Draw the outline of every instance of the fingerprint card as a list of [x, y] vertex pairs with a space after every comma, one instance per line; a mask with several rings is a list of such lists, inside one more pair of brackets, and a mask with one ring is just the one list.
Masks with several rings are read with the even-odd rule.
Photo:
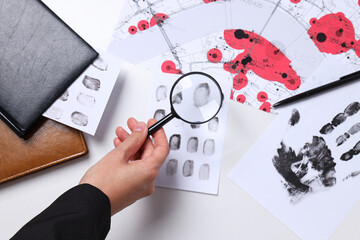
[[[329, 238], [360, 198], [360, 154], [360, 98], [358, 92], [360, 83], [353, 83], [297, 103], [282, 108], [281, 112], [261, 138], [253, 146], [250, 150], [230, 173], [230, 178], [286, 225], [303, 240], [324, 240]], [[330, 78], [333, 73], [327, 69], [323, 69], [321, 73], [315, 75]]]
[[104, 52], [100, 52], [99, 56], [63, 94], [43, 115], [44, 116], [87, 133], [94, 136], [109, 98], [119, 73], [122, 65], [122, 61], [116, 57]]
[[[224, 138], [227, 118], [228, 98], [226, 97], [230, 89], [230, 82], [216, 71], [203, 69], [203, 72], [207, 73], [216, 79], [225, 95], [223, 103], [217, 115], [208, 122], [201, 124], [190, 124], [179, 119], [175, 118], [165, 125], [164, 127], [169, 143], [170, 153], [162, 167], [156, 180], [156, 186], [213, 194], [218, 194], [218, 189]], [[170, 113], [170, 98], [173, 105], [176, 105], [188, 102], [189, 95], [183, 94], [178, 94], [176, 90], [172, 97], [169, 95], [174, 82], [183, 75], [177, 74], [167, 74], [160, 72], [154, 74], [153, 90], [149, 94], [149, 117], [154, 118], [158, 120]], [[201, 83], [195, 87], [194, 96], [190, 96], [190, 103], [198, 106], [204, 104], [209, 95], [216, 92], [216, 88]], [[187, 112], [182, 110], [181, 114], [195, 114], [190, 105]], [[186, 119], [189, 116], [181, 116]]]

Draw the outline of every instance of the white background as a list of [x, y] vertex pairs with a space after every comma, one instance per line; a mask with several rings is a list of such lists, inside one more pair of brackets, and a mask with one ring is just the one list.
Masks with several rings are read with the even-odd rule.
[[[226, 176], [266, 128], [273, 118], [269, 115], [234, 102], [230, 102], [219, 190], [218, 196], [161, 188], [157, 188], [152, 196], [139, 201], [113, 217], [111, 229], [106, 239], [160, 240], [205, 239], [239, 239], [250, 240], [277, 239], [295, 240], [299, 238], [289, 230], [278, 220], [244, 192]], [[134, 66], [125, 64], [106, 108], [96, 136], [85, 135], [89, 150], [88, 155], [0, 185], [0, 239], [8, 239], [22, 226], [51, 203], [65, 191], [78, 183], [85, 171], [111, 149], [116, 126], [125, 126], [127, 118], [131, 116], [144, 120], [146, 113], [147, 90], [150, 85], [149, 73], [141, 70]], [[61, 2], [54, 0], [47, 0], [46, 3], [53, 7], [56, 13], [61, 17], [93, 46], [105, 48], [107, 39], [120, 11], [122, 0], [62, 0]], [[360, 207], [358, 203], [333, 235], [330, 240], [360, 239]]]

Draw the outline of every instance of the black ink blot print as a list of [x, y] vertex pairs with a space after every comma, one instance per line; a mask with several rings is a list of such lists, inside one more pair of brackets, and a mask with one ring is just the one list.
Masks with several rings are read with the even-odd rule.
[[208, 130], [212, 132], [216, 132], [218, 128], [219, 122], [219, 118], [217, 117], [215, 117], [211, 119], [208, 123]]
[[190, 125], [192, 129], [196, 129], [200, 128], [201, 125], [199, 124], [192, 124]]
[[203, 146], [203, 154], [206, 156], [210, 156], [214, 154], [215, 152], [215, 140], [213, 139], [206, 139]]
[[297, 109], [293, 109], [292, 112], [291, 119], [290, 117], [289, 124], [291, 126], [295, 126], [300, 120], [300, 114], [298, 110]]
[[330, 187], [336, 184], [336, 179], [334, 176], [336, 163], [335, 163], [330, 150], [326, 144], [325, 140], [321, 137], [313, 136], [311, 143], [306, 143], [297, 155], [291, 147], [287, 147], [283, 142], [280, 143], [281, 147], [277, 151], [278, 154], [273, 157], [272, 161], [275, 168], [279, 174], [283, 177], [286, 182], [285, 186], [290, 194], [294, 199], [298, 198], [312, 190], [311, 185], [314, 182], [320, 184], [324, 187]]
[[344, 178], [343, 181], [350, 179], [348, 178], [353, 178], [359, 175], [360, 173], [360, 171], [355, 171], [353, 172]]
[[248, 34], [244, 34], [246, 33], [241, 29], [239, 29], [235, 31], [234, 34], [235, 38], [238, 39], [245, 39], [249, 38], [249, 35]]
[[69, 90], [66, 90], [62, 95], [60, 98], [60, 100], [65, 101], [67, 101], [69, 96]]

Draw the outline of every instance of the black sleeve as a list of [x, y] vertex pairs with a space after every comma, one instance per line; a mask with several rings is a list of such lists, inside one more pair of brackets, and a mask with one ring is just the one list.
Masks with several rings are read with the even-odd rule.
[[17, 240], [19, 239], [56, 240], [64, 239], [69, 240], [80, 240], [84, 239], [89, 240], [94, 240], [105, 239], [110, 227], [111, 212], [109, 199], [100, 189], [88, 184], [81, 184], [67, 191], [56, 200], [46, 209], [20, 229], [11, 240]]

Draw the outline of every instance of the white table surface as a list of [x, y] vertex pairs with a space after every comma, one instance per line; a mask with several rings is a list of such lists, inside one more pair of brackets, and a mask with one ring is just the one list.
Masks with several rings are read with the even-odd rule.
[[[161, 188], [157, 188], [153, 195], [137, 202], [113, 217], [110, 231], [106, 239], [161, 240], [206, 239], [210, 240], [227, 239], [261, 240], [266, 239], [282, 239], [293, 240], [300, 239], [276, 218], [243, 191], [226, 176], [271, 122], [273, 117], [267, 114], [235, 102], [230, 102], [222, 163], [219, 191], [218, 196]], [[147, 85], [152, 83], [148, 72], [130, 64], [125, 64], [116, 84], [95, 137], [85, 134], [86, 141], [89, 149], [88, 155], [0, 185], [0, 240], [9, 238], [27, 222], [45, 208], [64, 192], [77, 184], [88, 168], [96, 162], [113, 147], [112, 142], [115, 135], [114, 131], [117, 126], [126, 126], [126, 119], [131, 116], [145, 121], [146, 110], [143, 103], [147, 101]], [[46, 3], [76, 31], [91, 44], [105, 49], [107, 38], [113, 29], [111, 23], [116, 20], [122, 1], [116, 0], [62, 0], [61, 2], [54, 0], [47, 0]], [[360, 207], [358, 203], [352, 211], [330, 238], [331, 240], [360, 239]]]

